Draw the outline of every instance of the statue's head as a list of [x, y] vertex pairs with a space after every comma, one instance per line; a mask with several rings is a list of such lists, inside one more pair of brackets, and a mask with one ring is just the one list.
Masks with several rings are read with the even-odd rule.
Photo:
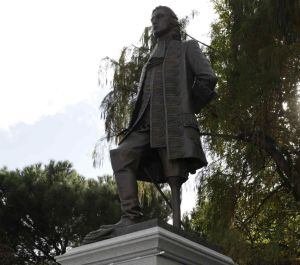
[[164, 36], [168, 34], [171, 34], [174, 39], [178, 39], [179, 40], [181, 39], [180, 34], [180, 28], [177, 16], [176, 15], [173, 11], [173, 10], [166, 6], [158, 6], [153, 10], [151, 20], [152, 24], [153, 34], [156, 39]]

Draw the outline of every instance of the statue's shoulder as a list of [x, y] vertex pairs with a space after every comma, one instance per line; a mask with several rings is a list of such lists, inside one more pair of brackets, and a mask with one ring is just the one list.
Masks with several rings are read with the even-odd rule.
[[182, 41], [182, 44], [188, 47], [191, 46], [199, 45], [198, 44], [198, 42], [196, 40], [192, 39], [188, 40], [186, 40]]
[[182, 41], [182, 45], [184, 49], [185, 52], [189, 51], [187, 50], [192, 50], [197, 47], [198, 49], [199, 45], [197, 41], [193, 39], [189, 39], [191, 40], [186, 40]]
[[190, 45], [194, 43], [197, 43], [197, 41], [193, 39], [189, 39], [191, 40], [185, 40], [181, 42], [184, 43], [186, 45]]
[[193, 45], [194, 40], [184, 40], [182, 41], [181, 42], [181, 47], [183, 48], [181, 48], [183, 55], [184, 53], [186, 57], [188, 53], [188, 50], [190, 50], [190, 47], [194, 45], [194, 43]]

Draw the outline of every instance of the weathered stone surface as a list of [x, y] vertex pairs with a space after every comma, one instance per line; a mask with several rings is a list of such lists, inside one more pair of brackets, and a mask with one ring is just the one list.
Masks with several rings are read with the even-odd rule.
[[61, 256], [55, 258], [61, 265], [109, 265], [115, 265], [119, 264], [126, 265], [139, 265], [137, 264], [149, 265], [234, 265], [232, 259], [213, 250], [188, 238], [176, 233], [169, 231], [168, 225], [161, 225], [156, 219], [146, 222], [131, 226], [119, 231], [121, 235], [91, 244], [81, 246], [73, 249]]

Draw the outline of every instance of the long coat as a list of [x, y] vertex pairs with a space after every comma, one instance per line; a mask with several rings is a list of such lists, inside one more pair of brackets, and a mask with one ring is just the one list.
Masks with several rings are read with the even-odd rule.
[[[183, 41], [171, 40], [167, 48], [162, 67], [163, 94], [164, 100], [166, 146], [168, 159], [185, 159], [186, 175], [208, 164], [201, 145], [198, 124], [195, 116], [216, 94], [214, 90], [216, 83], [216, 78], [208, 60], [203, 54], [197, 42], [193, 40], [181, 42]], [[139, 170], [138, 179], [146, 181], [166, 182], [163, 173], [161, 163], [154, 149], [146, 153], [141, 161]], [[147, 62], [142, 71], [139, 83], [137, 99], [129, 127], [121, 142], [133, 131], [140, 118], [140, 110], [142, 98], [142, 90], [148, 62]], [[149, 180], [149, 174], [152, 176]]]

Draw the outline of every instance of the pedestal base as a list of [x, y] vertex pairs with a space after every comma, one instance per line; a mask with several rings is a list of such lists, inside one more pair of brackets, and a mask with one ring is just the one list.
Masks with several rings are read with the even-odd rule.
[[[57, 262], [63, 265], [119, 265], [197, 265], [233, 265], [234, 263], [231, 258], [221, 254], [214, 250], [176, 233], [169, 230], [167, 225], [159, 225], [158, 223], [154, 226], [133, 232], [129, 230], [136, 230], [134, 226], [138, 227], [144, 227], [139, 224], [127, 228], [126, 234], [94, 243], [78, 247], [71, 250], [61, 256], [56, 257]], [[144, 226], [148, 223], [145, 221]]]

